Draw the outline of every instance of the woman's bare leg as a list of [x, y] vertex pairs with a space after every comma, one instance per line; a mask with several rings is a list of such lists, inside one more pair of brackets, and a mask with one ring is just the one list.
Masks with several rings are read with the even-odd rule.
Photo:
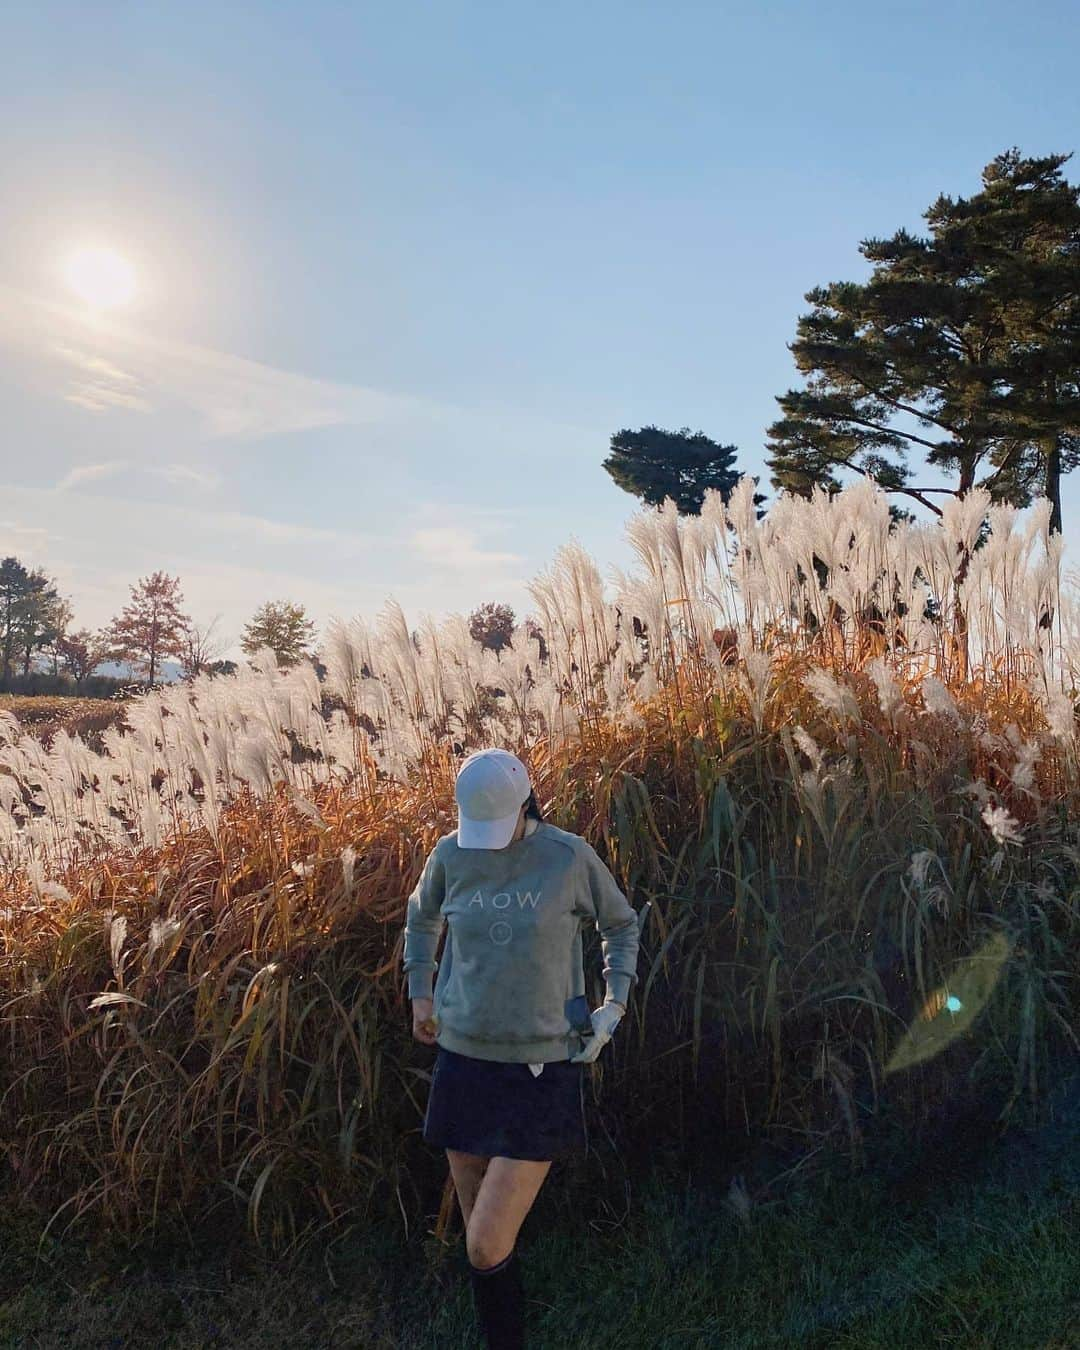
[[501, 1262], [513, 1249], [521, 1226], [536, 1198], [551, 1167], [551, 1162], [514, 1159], [496, 1156], [490, 1159], [472, 1206], [466, 1229], [466, 1242], [469, 1261], [476, 1268], [488, 1268]]
[[473, 1209], [474, 1203], [490, 1159], [488, 1157], [447, 1149], [446, 1151], [464, 1223], [467, 1228]]

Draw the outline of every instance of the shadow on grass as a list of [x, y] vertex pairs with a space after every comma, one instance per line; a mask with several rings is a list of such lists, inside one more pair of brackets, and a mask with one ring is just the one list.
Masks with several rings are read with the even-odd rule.
[[[1080, 1343], [1080, 1075], [1061, 1082], [1038, 1129], [1013, 1128], [997, 1143], [905, 1157], [896, 1140], [882, 1136], [862, 1171], [854, 1175], [838, 1157], [776, 1176], [752, 1171], [726, 1189], [665, 1166], [639, 1185], [624, 1218], [604, 1218], [611, 1205], [571, 1211], [554, 1172], [520, 1236], [532, 1346], [539, 1350], [582, 1350], [611, 1345], [631, 1350], [689, 1350], [693, 1347], [1014, 1347], [1072, 1347]], [[459, 1230], [443, 1245], [428, 1232], [405, 1239], [389, 1228], [349, 1229], [309, 1244], [287, 1264], [261, 1256], [242, 1240], [214, 1228], [126, 1249], [104, 1237], [91, 1245], [48, 1237], [39, 1256], [37, 1242], [44, 1220], [7, 1213], [0, 1221], [0, 1346], [58, 1348], [305, 1346], [465, 1350], [478, 1346]]]

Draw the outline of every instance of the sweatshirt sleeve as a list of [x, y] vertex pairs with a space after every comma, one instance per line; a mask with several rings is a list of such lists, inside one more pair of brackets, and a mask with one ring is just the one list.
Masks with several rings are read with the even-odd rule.
[[435, 954], [445, 918], [440, 910], [445, 894], [445, 870], [436, 846], [429, 855], [407, 905], [403, 962], [403, 969], [408, 978], [409, 999], [431, 998], [433, 994], [433, 978], [437, 968]]
[[576, 911], [582, 918], [594, 921], [602, 937], [603, 971], [609, 997], [627, 1006], [630, 988], [638, 981], [636, 971], [639, 941], [638, 916], [604, 862], [588, 842], [583, 840], [582, 856], [584, 861], [585, 883], [581, 889]]

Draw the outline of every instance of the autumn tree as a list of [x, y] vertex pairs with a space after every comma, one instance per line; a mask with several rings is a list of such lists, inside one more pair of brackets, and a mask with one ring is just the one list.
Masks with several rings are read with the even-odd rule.
[[55, 648], [65, 670], [70, 673], [78, 690], [99, 665], [110, 659], [112, 648], [108, 634], [82, 629], [59, 637]]
[[262, 647], [271, 647], [280, 666], [286, 668], [296, 664], [308, 654], [306, 649], [314, 639], [315, 624], [307, 618], [304, 606], [283, 600], [265, 602], [255, 613], [244, 629], [240, 641], [241, 648], [248, 656], [254, 656]]
[[182, 611], [183, 600], [179, 579], [162, 572], [156, 572], [130, 588], [131, 602], [113, 620], [106, 633], [112, 659], [130, 663], [146, 673], [148, 685], [152, 687], [163, 660], [167, 657], [182, 658], [184, 651], [184, 634], [190, 624], [190, 617]]
[[489, 602], [480, 606], [469, 615], [469, 629], [471, 637], [483, 647], [498, 653], [505, 647], [510, 645], [515, 622], [514, 612], [508, 605]]

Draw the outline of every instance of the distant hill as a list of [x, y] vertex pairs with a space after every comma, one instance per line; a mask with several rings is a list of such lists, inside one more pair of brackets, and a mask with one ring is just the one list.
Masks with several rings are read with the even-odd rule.
[[[126, 680], [133, 680], [139, 678], [126, 663], [119, 663], [110, 661], [101, 664], [94, 669], [93, 674]], [[180, 664], [174, 661], [166, 660], [160, 664], [157, 674], [157, 680], [161, 683], [170, 683], [178, 681], [181, 677], [182, 671]]]
[[[110, 661], [99, 665], [90, 673], [97, 675], [133, 682], [139, 679], [139, 675], [131, 670], [127, 664]], [[182, 677], [182, 669], [178, 661], [166, 660], [161, 663], [157, 673], [157, 680], [161, 683], [174, 683]], [[43, 673], [52, 672], [52, 659], [36, 653], [32, 665], [33, 670]]]

